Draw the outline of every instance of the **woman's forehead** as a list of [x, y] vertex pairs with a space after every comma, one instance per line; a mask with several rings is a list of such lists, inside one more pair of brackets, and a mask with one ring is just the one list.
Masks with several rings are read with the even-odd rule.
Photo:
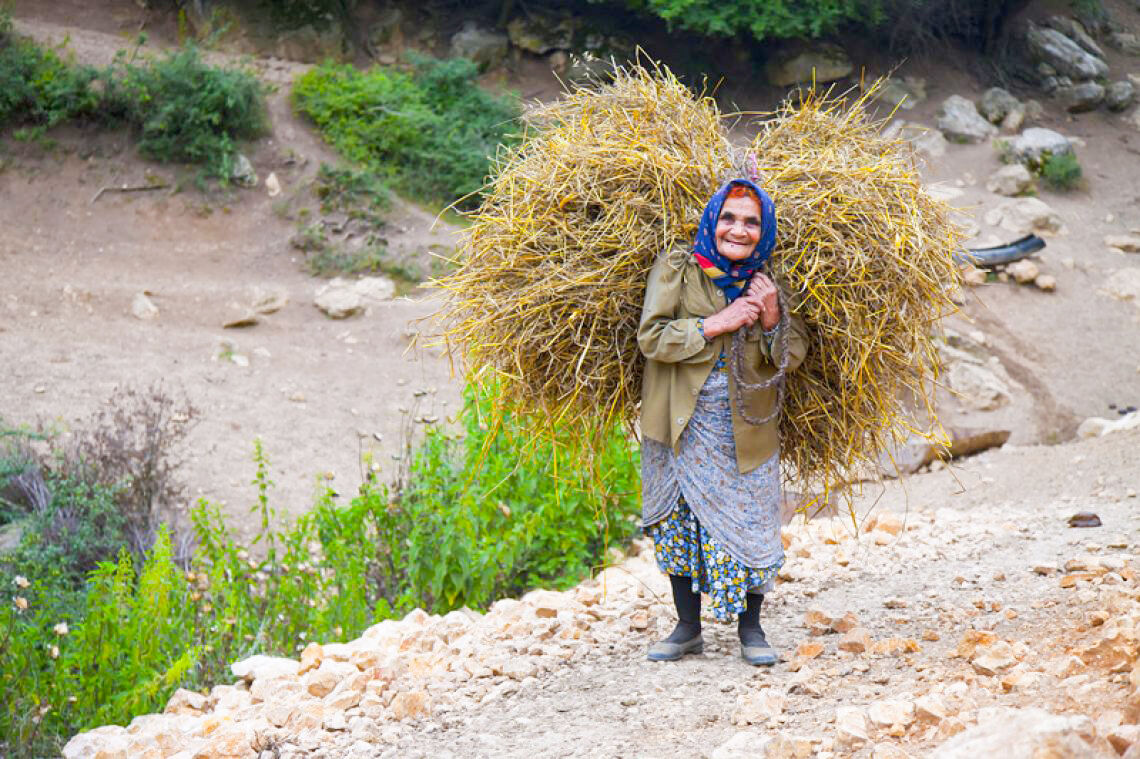
[[721, 212], [729, 212], [737, 216], [742, 216], [753, 215], [759, 217], [761, 213], [760, 207], [756, 200], [746, 196], [727, 197], [723, 204]]

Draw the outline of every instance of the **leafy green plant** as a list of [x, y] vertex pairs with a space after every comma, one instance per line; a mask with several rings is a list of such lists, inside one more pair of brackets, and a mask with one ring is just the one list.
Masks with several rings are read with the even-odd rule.
[[[169, 531], [163, 527], [141, 561], [123, 546], [80, 581], [17, 552], [0, 561], [0, 754], [22, 758], [57, 754], [73, 732], [159, 709], [176, 687], [202, 688], [229, 678], [229, 663], [256, 653], [294, 654], [309, 641], [354, 638], [375, 622], [421, 607], [437, 613], [464, 606], [484, 607], [496, 598], [541, 585], [567, 586], [604, 561], [605, 550], [636, 532], [638, 459], [625, 435], [614, 433], [589, 468], [563, 443], [535, 443], [527, 429], [506, 417], [498, 430], [488, 428], [487, 401], [469, 389], [459, 433], [432, 429], [417, 447], [407, 440], [400, 459], [408, 465], [394, 493], [370, 475], [347, 504], [325, 486], [312, 509], [291, 524], [284, 523], [273, 507], [269, 462], [259, 441], [255, 442], [252, 515], [257, 527], [251, 543], [240, 539], [217, 506], [202, 500], [191, 514], [198, 547], [187, 567], [177, 560]], [[55, 485], [52, 497], [83, 506], [86, 513], [103, 514], [115, 496], [90, 483], [77, 483], [69, 490]], [[4, 471], [25, 471], [14, 458]]]
[[54, 52], [15, 36], [8, 16], [0, 9], [0, 130], [11, 124], [43, 128], [48, 128], [93, 111], [99, 103], [99, 96], [91, 86], [97, 75], [96, 69], [67, 62]]
[[1077, 188], [1082, 183], [1082, 169], [1076, 156], [1071, 152], [1056, 154], [1049, 153], [1043, 156], [1040, 168], [1040, 177], [1052, 188], [1063, 191], [1068, 191]]
[[627, 0], [627, 5], [633, 9], [650, 12], [677, 27], [704, 35], [726, 37], [746, 33], [758, 40], [776, 38], [819, 37], [834, 31], [846, 23], [879, 19], [882, 6], [877, 2], [863, 2], [859, 0], [809, 0], [798, 2], [786, 0], [771, 0], [764, 2], [745, 0]]
[[399, 192], [425, 201], [449, 203], [472, 194], [482, 186], [492, 158], [500, 144], [512, 142], [519, 110], [513, 100], [488, 94], [476, 84], [477, 67], [465, 59], [438, 60], [419, 57], [411, 74], [382, 65], [363, 72], [347, 65], [327, 64], [310, 70], [296, 81], [292, 96], [295, 109], [310, 117], [328, 141], [344, 155], [389, 181]]
[[253, 75], [242, 70], [214, 67], [205, 63], [197, 49], [191, 46], [166, 54], [143, 65], [119, 63], [120, 71], [111, 70], [107, 77], [108, 108], [121, 110], [127, 120], [139, 130], [139, 150], [144, 155], [159, 161], [203, 164], [214, 176], [229, 178], [238, 140], [257, 138], [265, 131], [266, 121], [261, 86]]
[[[439, 612], [463, 606], [482, 607], [498, 597], [516, 594], [540, 584], [565, 585], [579, 581], [590, 567], [602, 564], [607, 543], [621, 544], [636, 531], [639, 499], [637, 458], [623, 432], [613, 432], [590, 466], [558, 435], [552, 444], [532, 435], [527, 428], [506, 416], [498, 430], [488, 416], [488, 400], [469, 387], [462, 419], [463, 433], [454, 435], [432, 428], [412, 460], [409, 472], [395, 502], [406, 539], [389, 547], [394, 565], [402, 568], [400, 584], [413, 600]], [[398, 609], [407, 604], [393, 599]]]

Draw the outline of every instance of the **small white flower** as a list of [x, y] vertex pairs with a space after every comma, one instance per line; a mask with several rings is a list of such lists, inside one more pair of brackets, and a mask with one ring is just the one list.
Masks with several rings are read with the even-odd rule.
[[17, 587], [21, 589], [25, 589], [29, 587], [30, 583], [27, 578], [21, 575], [17, 575], [14, 579], [14, 583]]
[[52, 645], [50, 649], [50, 655], [52, 659], [57, 659], [61, 653], [57, 645]]
[[62, 622], [55, 625], [53, 629], [56, 635], [63, 636], [67, 635], [69, 632], [69, 628], [66, 622]]
[[28, 606], [28, 602], [26, 598], [22, 597], [16, 597], [14, 601], [16, 608], [21, 611], [27, 610]]

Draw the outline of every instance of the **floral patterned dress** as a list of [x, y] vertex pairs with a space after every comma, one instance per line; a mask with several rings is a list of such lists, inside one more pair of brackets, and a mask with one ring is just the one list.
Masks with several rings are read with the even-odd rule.
[[692, 577], [694, 591], [709, 595], [712, 613], [719, 621], [730, 621], [745, 609], [747, 592], [769, 592], [784, 558], [780, 529], [781, 492], [778, 453], [749, 473], [741, 474], [737, 468], [727, 373], [722, 356], [701, 389], [693, 414], [680, 439], [678, 454], [666, 443], [645, 439], [642, 448], [643, 528], [654, 539], [657, 564], [667, 574]]

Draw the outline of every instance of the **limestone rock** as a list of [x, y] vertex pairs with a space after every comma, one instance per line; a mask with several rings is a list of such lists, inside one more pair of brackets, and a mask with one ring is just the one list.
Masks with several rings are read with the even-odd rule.
[[318, 668], [308, 673], [304, 678], [303, 682], [308, 693], [317, 698], [322, 698], [330, 693], [344, 679], [359, 672], [355, 665], [331, 660], [324, 660]]
[[918, 698], [914, 703], [915, 707], [915, 719], [921, 724], [936, 725], [948, 717], [950, 713], [946, 704], [941, 696], [931, 693]]
[[1108, 733], [1106, 737], [1108, 741], [1119, 754], [1125, 755], [1128, 750], [1134, 746], [1140, 746], [1140, 725], [1130, 724], [1126, 725], [1120, 725], [1112, 729]]
[[1140, 268], [1131, 267], [1119, 269], [1108, 277], [1103, 287], [1105, 292], [1112, 297], [1121, 300], [1134, 301], [1140, 305]]
[[139, 320], [148, 321], [156, 319], [160, 312], [146, 293], [138, 293], [132, 298], [131, 309], [131, 314]]
[[981, 142], [997, 134], [997, 128], [979, 114], [973, 102], [959, 95], [951, 95], [943, 103], [939, 111], [937, 122], [938, 128], [950, 142], [973, 143]]
[[746, 694], [738, 697], [735, 710], [732, 715], [732, 723], [738, 725], [765, 724], [769, 720], [783, 713], [787, 704], [787, 699], [772, 689], [764, 689], [758, 692]]
[[1088, 52], [1070, 38], [1055, 29], [1043, 28], [1030, 23], [1026, 36], [1026, 42], [1031, 56], [1036, 60], [1046, 62], [1062, 75], [1079, 81], [1103, 78], [1108, 75], [1108, 67], [1103, 59]]
[[1010, 264], [1006, 268], [1006, 272], [1019, 284], [1030, 284], [1039, 276], [1040, 272], [1039, 268], [1036, 263], [1027, 259], [1023, 259]]
[[838, 646], [839, 650], [854, 653], [863, 653], [869, 650], [872, 645], [872, 639], [869, 631], [865, 628], [857, 627], [846, 632], [840, 640]]
[[1064, 16], [1055, 15], [1046, 19], [1047, 26], [1060, 32], [1073, 41], [1090, 54], [1103, 59], [1105, 55], [1103, 49], [1096, 43], [1083, 25], [1076, 19]]
[[836, 45], [825, 43], [817, 43], [810, 46], [775, 55], [764, 68], [769, 85], [784, 87], [814, 81], [821, 84], [838, 80], [850, 75], [853, 70], [853, 65], [844, 50]]
[[289, 676], [296, 676], [300, 665], [298, 661], [286, 658], [261, 655], [256, 655], [231, 664], [230, 668], [233, 675], [238, 678], [251, 682], [260, 679], [274, 679]]
[[508, 35], [484, 28], [470, 20], [465, 22], [463, 28], [451, 37], [451, 56], [466, 58], [476, 63], [482, 72], [498, 67], [505, 59], [509, 50], [510, 40]]
[[1115, 31], [1109, 34], [1109, 40], [1113, 47], [1127, 54], [1140, 56], [1140, 38], [1135, 33], [1128, 31]]
[[199, 715], [207, 709], [207, 698], [199, 693], [185, 689], [179, 687], [169, 699], [165, 708], [164, 713], [173, 715], [186, 714]]
[[884, 743], [873, 745], [871, 752], [870, 759], [912, 759], [912, 755], [893, 743]]
[[986, 222], [993, 226], [997, 226], [1019, 235], [1034, 233], [1049, 234], [1057, 234], [1063, 231], [1063, 223], [1058, 213], [1047, 204], [1038, 198], [1027, 197], [1008, 199], [986, 214]]
[[1115, 754], [1104, 740], [1098, 740], [1092, 722], [1087, 717], [1055, 715], [1037, 708], [1023, 709], [999, 709], [990, 718], [963, 732], [940, 746], [930, 755], [932, 759], [976, 759], [980, 757], [999, 756], [1003, 759], [1040, 759], [1047, 756], [1056, 759], [1112, 759]]
[[775, 756], [770, 749], [774, 739], [770, 736], [751, 731], [739, 731], [730, 738], [712, 750], [708, 755], [712, 759], [770, 759]]
[[888, 728], [895, 725], [908, 726], [914, 722], [916, 717], [916, 708], [914, 702], [901, 699], [878, 700], [870, 704], [867, 710], [867, 714], [871, 723], [879, 727]]
[[507, 30], [510, 41], [514, 46], [526, 52], [536, 55], [546, 55], [557, 50], [570, 50], [573, 46], [573, 36], [577, 23], [570, 17], [558, 17], [536, 13], [523, 17], [516, 17], [507, 24]]
[[925, 79], [907, 76], [900, 79], [890, 79], [879, 92], [876, 97], [877, 100], [893, 108], [897, 107], [903, 110], [910, 110], [926, 99], [926, 84]]
[[322, 287], [314, 297], [314, 305], [332, 319], [344, 319], [357, 314], [363, 310], [364, 305], [362, 297], [349, 287], [329, 285]]
[[209, 736], [205, 744], [192, 753], [192, 759], [248, 759], [252, 754], [252, 748], [254, 737], [254, 731], [249, 724], [232, 724], [220, 728]]
[[394, 283], [386, 277], [364, 277], [353, 282], [337, 277], [317, 290], [314, 303], [319, 309], [332, 319], [343, 319], [361, 312], [369, 302], [377, 302], [390, 299], [395, 291]]
[[426, 692], [418, 690], [398, 693], [393, 699], [389, 707], [392, 717], [397, 720], [422, 718], [428, 716], [431, 711], [431, 700]]
[[979, 674], [987, 676], [995, 676], [1015, 665], [1017, 661], [1009, 644], [1003, 641], [998, 641], [991, 645], [976, 649], [972, 658], [971, 662], [975, 670]]
[[254, 187], [258, 184], [259, 178], [250, 160], [243, 154], [237, 153], [234, 157], [234, 163], [231, 169], [230, 179], [239, 185], [246, 187]]
[[957, 393], [960, 400], [967, 406], [979, 411], [989, 411], [999, 408], [1009, 402], [1012, 396], [1010, 388], [1003, 376], [1004, 372], [1000, 371], [1000, 364], [995, 366], [959, 361], [951, 364], [946, 374], [947, 384]]
[[1057, 285], [1057, 281], [1054, 276], [1046, 274], [1039, 274], [1033, 281], [1033, 285], [1044, 292], [1055, 292]]
[[1025, 130], [1007, 143], [1010, 153], [1015, 160], [1028, 166], [1032, 169], [1038, 167], [1046, 156], [1053, 156], [1074, 152], [1071, 140], [1052, 130], [1038, 127], [1032, 127]]
[[1018, 162], [1003, 167], [989, 177], [986, 183], [987, 190], [993, 193], [1010, 197], [1019, 195], [1030, 189], [1033, 185], [1033, 177], [1027, 168]]
[[1125, 80], [1110, 83], [1105, 92], [1105, 97], [1104, 101], [1107, 108], [1112, 111], [1119, 112], [1128, 108], [1135, 101], [1135, 87], [1131, 81]]
[[66, 759], [128, 759], [131, 755], [127, 752], [131, 742], [126, 730], [120, 726], [103, 726], [76, 735], [63, 747], [62, 756]]
[[1097, 82], [1089, 81], [1058, 88], [1054, 94], [1062, 103], [1069, 113], [1081, 113], [1094, 110], [1104, 101], [1106, 94], [1106, 88]]
[[977, 108], [978, 112], [992, 124], [1001, 124], [1009, 113], [1021, 107], [1020, 101], [1005, 89], [998, 87], [993, 87], [984, 92]]
[[1121, 251], [1129, 253], [1140, 253], [1140, 235], [1134, 234], [1115, 234], [1105, 236], [1104, 241], [1105, 245], [1111, 248], [1115, 248]]
[[867, 718], [863, 710], [856, 707], [842, 706], [837, 708], [835, 722], [836, 735], [835, 740], [836, 745], [844, 749], [852, 750], [860, 747], [869, 740]]

